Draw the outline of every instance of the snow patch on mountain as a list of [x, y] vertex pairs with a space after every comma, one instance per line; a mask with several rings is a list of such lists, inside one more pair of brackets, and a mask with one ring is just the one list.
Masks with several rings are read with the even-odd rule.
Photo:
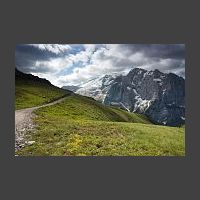
[[95, 78], [81, 85], [80, 84], [80, 89], [77, 90], [76, 93], [81, 95], [86, 96], [92, 97], [97, 100], [103, 102], [104, 102], [105, 97], [113, 82], [117, 75], [118, 74], [114, 74], [110, 75], [106, 75]]
[[135, 98], [136, 100], [135, 107], [133, 111], [134, 112], [138, 111], [143, 113], [144, 112], [148, 109], [151, 104], [151, 100], [142, 99], [141, 97], [137, 96]]
[[158, 82], [162, 81], [161, 80], [160, 78], [155, 78], [157, 79], [153, 79], [153, 81]]
[[128, 86], [127, 85], [127, 90], [131, 90], [132, 89]]
[[181, 116], [181, 119], [184, 120], [185, 120], [185, 117]]

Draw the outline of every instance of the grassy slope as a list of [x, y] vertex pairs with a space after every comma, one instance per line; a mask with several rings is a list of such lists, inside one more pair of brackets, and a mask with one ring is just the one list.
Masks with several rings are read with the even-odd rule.
[[37, 141], [32, 145], [24, 148], [17, 153], [20, 155], [83, 155], [130, 155], [139, 156], [143, 155], [147, 156], [162, 155], [185, 155], [185, 147], [184, 128], [180, 128], [157, 126], [150, 123], [147, 118], [141, 115], [126, 112], [119, 109], [111, 108], [106, 107], [89, 98], [77, 96], [70, 96], [66, 101], [56, 105], [40, 109], [36, 111], [37, 115], [36, 121], [38, 124], [38, 128], [32, 135], [31, 140]]
[[41, 105], [50, 102], [59, 98], [65, 95], [67, 92], [61, 89], [54, 86], [29, 80], [16, 80], [15, 89], [15, 106], [16, 110], [26, 108]]

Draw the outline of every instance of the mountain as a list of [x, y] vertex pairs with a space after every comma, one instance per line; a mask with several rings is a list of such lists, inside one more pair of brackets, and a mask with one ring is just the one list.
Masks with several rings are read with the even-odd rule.
[[73, 92], [75, 92], [81, 87], [78, 86], [71, 85], [67, 86], [63, 86], [62, 89], [69, 90]]
[[22, 72], [17, 69], [15, 69], [15, 105], [16, 109], [21, 109], [40, 105], [51, 102], [64, 96], [67, 95], [71, 94], [71, 91], [61, 89], [51, 84], [48, 80], [40, 78], [31, 74], [26, 74]]
[[115, 78], [110, 87], [105, 98], [104, 103], [108, 105], [116, 105], [120, 107], [123, 107], [132, 112], [142, 113], [148, 116], [154, 123], [172, 126], [178, 126], [185, 123], [185, 81], [183, 78], [171, 73], [167, 74], [163, 73], [158, 70], [150, 71], [138, 68], [134, 68], [125, 76], [119, 76]]
[[[35, 123], [37, 123], [37, 129], [27, 135], [29, 140], [35, 142], [24, 147], [17, 151], [16, 155], [27, 156], [104, 156], [181, 156], [185, 155], [185, 128], [161, 126], [155, 125], [143, 114], [129, 112], [115, 107], [106, 105], [99, 102], [90, 97], [85, 97], [78, 94], [68, 95], [73, 93], [67, 90], [61, 89], [53, 85], [48, 81], [32, 75], [22, 73], [16, 69], [16, 88], [15, 95], [16, 109], [26, 108], [44, 104], [67, 95], [69, 96], [61, 103], [38, 109], [35, 113], [37, 116]], [[100, 81], [105, 88], [109, 86], [109, 93], [121, 76], [112, 79], [99, 77]], [[111, 81], [113, 84], [106, 84], [106, 81]], [[121, 85], [125, 84], [121, 81]]]
[[20, 71], [16, 68], [15, 69], [15, 81], [28, 81], [27, 83], [31, 81], [32, 82], [38, 83], [42, 84], [51, 85], [50, 81], [49, 81], [45, 79], [40, 78], [37, 76], [35, 76], [31, 74], [27, 74]]
[[81, 87], [75, 92], [78, 94], [85, 96], [93, 97], [94, 99], [99, 101], [104, 102], [105, 96], [106, 98], [107, 93], [111, 86], [117, 75], [113, 74], [115, 75], [106, 75], [95, 78], [79, 86]]
[[185, 82], [184, 78], [178, 76], [172, 73], [167, 74], [161, 72], [157, 69], [153, 71], [149, 71], [139, 68], [134, 68], [126, 75], [106, 75], [89, 80], [88, 82], [79, 86], [80, 88], [74, 91], [78, 94], [91, 97], [107, 105], [111, 105], [119, 107], [130, 112], [142, 113], [146, 115], [155, 123], [163, 125], [176, 126], [181, 125], [185, 123]]

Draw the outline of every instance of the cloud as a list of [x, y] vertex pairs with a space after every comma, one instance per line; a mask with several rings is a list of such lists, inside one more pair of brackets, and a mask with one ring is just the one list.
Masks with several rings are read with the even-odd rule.
[[71, 49], [70, 45], [56, 44], [27, 44], [29, 45], [37, 48], [43, 51], [47, 51], [57, 54], [64, 53], [66, 51]]
[[46, 61], [40, 61], [36, 60], [35, 65], [35, 72], [39, 71], [41, 73], [43, 68], [43, 72], [50, 73], [55, 72], [53, 73], [57, 72], [61, 71], [60, 70], [69, 68], [72, 64], [72, 61], [66, 58], [52, 58]]
[[140, 67], [149, 70], [159, 69], [160, 71], [168, 73], [169, 72], [175, 73], [181, 76], [185, 76], [185, 44], [105, 44], [88, 44], [60, 45], [44, 44], [36, 45], [24, 45], [16, 47], [16, 63], [22, 71], [29, 72], [49, 80], [54, 84], [58, 86], [69, 85], [73, 84], [76, 85], [84, 82], [92, 78], [100, 76], [104, 74], [119, 73], [126, 73], [134, 67]]

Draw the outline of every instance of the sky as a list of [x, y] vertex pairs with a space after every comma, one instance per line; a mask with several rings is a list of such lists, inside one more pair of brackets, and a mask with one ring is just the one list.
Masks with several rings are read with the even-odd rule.
[[53, 84], [59, 87], [67, 85], [79, 85], [91, 79], [108, 74], [116, 73], [123, 74], [127, 74], [132, 69], [136, 67], [151, 70], [157, 69], [165, 73], [174, 73], [185, 78], [185, 44], [20, 44], [16, 46], [15, 55], [15, 67], [25, 73], [30, 73], [32, 74], [48, 80]]

